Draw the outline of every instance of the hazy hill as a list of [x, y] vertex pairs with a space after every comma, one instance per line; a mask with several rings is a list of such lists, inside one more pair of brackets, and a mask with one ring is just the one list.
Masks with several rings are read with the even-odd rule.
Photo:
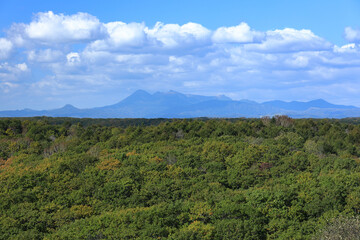
[[151, 94], [143, 90], [138, 90], [120, 102], [108, 106], [86, 109], [79, 109], [69, 104], [59, 109], [37, 111], [29, 109], [9, 111], [0, 111], [0, 117], [27, 117], [36, 116], [69, 117], [108, 118], [179, 118], [206, 117], [255, 117], [279, 115], [287, 115], [297, 118], [335, 118], [356, 117], [360, 116], [360, 108], [352, 106], [336, 105], [321, 99], [314, 100], [307, 102], [299, 102], [297, 101], [287, 102], [276, 100], [262, 103], [246, 100], [235, 101], [225, 96], [204, 96], [178, 93], [174, 91], [164, 92], [158, 92]]

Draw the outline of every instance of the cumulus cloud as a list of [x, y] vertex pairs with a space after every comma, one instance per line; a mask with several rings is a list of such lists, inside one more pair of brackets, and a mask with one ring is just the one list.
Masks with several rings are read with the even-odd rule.
[[199, 24], [190, 22], [181, 26], [177, 24], [164, 24], [158, 21], [152, 29], [146, 28], [145, 30], [150, 39], [154, 39], [161, 43], [165, 48], [172, 48], [187, 45], [197, 45], [200, 43], [204, 44], [208, 41], [211, 33], [211, 31]]
[[104, 25], [106, 29], [108, 37], [104, 39], [94, 41], [90, 46], [91, 49], [96, 50], [111, 50], [109, 49], [115, 50], [120, 48], [133, 47], [142, 47], [145, 43], [146, 38], [144, 30], [145, 27], [143, 23], [131, 23], [127, 24], [123, 22], [111, 22]]
[[230, 27], [221, 27], [217, 29], [214, 33], [212, 37], [213, 42], [218, 43], [245, 43], [256, 42], [262, 40], [265, 34], [263, 33], [251, 30], [248, 24], [243, 22], [242, 23], [236, 26]]
[[13, 46], [12, 42], [8, 40], [5, 38], [0, 38], [0, 60], [5, 59], [6, 59], [9, 57], [11, 50], [12, 52]]
[[70, 65], [74, 65], [80, 63], [81, 61], [79, 53], [75, 52], [69, 52], [71, 53], [67, 54], [66, 59], [67, 57], [67, 63]]
[[354, 29], [350, 27], [346, 27], [345, 30], [345, 39], [350, 42], [354, 43], [355, 42], [360, 42], [360, 29]]
[[19, 63], [21, 64], [16, 64], [16, 68], [19, 69], [19, 70], [24, 72], [28, 70], [27, 64], [25, 63]]
[[21, 26], [23, 27], [25, 37], [45, 44], [64, 43], [81, 42], [93, 40], [98, 38], [102, 36], [104, 31], [103, 24], [95, 17], [89, 14], [85, 13], [78, 13], [70, 16], [61, 14], [55, 14], [51, 11], [47, 12], [43, 12], [36, 14], [34, 19], [30, 24]]
[[248, 50], [262, 51], [273, 52], [285, 52], [308, 51], [319, 51], [328, 50], [332, 48], [332, 44], [320, 37], [315, 35], [312, 31], [304, 29], [302, 30], [298, 30], [290, 28], [286, 28], [281, 30], [267, 31], [265, 40], [259, 44], [249, 44], [247, 47]]
[[108, 50], [128, 50], [141, 49], [145, 51], [151, 50], [156, 51], [176, 48], [193, 47], [209, 42], [211, 31], [199, 24], [193, 23], [188, 23], [183, 25], [173, 24], [165, 24], [158, 21], [153, 28], [146, 27], [144, 23], [131, 23], [127, 24], [123, 22], [111, 22], [104, 25], [107, 31], [107, 38], [94, 41], [90, 46], [90, 49], [99, 51]]

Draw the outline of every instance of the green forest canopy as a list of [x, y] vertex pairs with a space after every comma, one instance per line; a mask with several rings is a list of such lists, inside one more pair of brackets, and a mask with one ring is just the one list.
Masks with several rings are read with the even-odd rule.
[[[291, 119], [285, 116], [278, 116], [271, 118], [251, 119], [103, 119], [39, 118], [0, 119], [0, 239], [229, 239], [313, 239], [331, 231], [331, 224], [347, 221], [348, 233], [358, 233], [360, 227], [356, 218], [360, 212], [360, 126], [356, 124], [356, 119], [343, 121], [323, 119]], [[339, 223], [334, 229], [342, 228]]]

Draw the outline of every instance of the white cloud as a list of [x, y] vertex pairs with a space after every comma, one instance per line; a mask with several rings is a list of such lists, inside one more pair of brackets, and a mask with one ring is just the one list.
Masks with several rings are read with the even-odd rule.
[[6, 94], [7, 93], [8, 93], [15, 88], [16, 88], [20, 85], [18, 84], [17, 84], [10, 82], [0, 82], [0, 90], [2, 90], [2, 92]]
[[149, 38], [160, 42], [163, 47], [168, 48], [181, 47], [183, 46], [203, 44], [208, 41], [211, 33], [211, 31], [199, 24], [190, 22], [181, 26], [177, 24], [164, 24], [158, 21], [152, 29], [146, 28], [145, 30]]
[[349, 43], [351, 44], [347, 44], [340, 47], [336, 46], [334, 46], [334, 52], [342, 53], [349, 52], [355, 52], [357, 51], [357, 47], [355, 43]]
[[212, 32], [199, 24], [193, 23], [190, 22], [181, 26], [177, 24], [164, 24], [158, 21], [153, 28], [148, 28], [142, 23], [131, 23], [127, 24], [122, 22], [111, 22], [104, 25], [107, 28], [108, 38], [96, 40], [89, 46], [91, 50], [103, 51], [106, 50], [118, 50], [139, 51], [139, 49], [143, 51], [156, 51], [176, 48], [193, 47], [208, 43]]
[[5, 85], [9, 87], [5, 89], [10, 89], [11, 86], [15, 86], [19, 85], [13, 82], [21, 82], [21, 81], [30, 71], [26, 63], [10, 64], [7, 62], [3, 62], [5, 63], [0, 63], [0, 83], [8, 83], [12, 82], [12, 85], [6, 84]]
[[105, 64], [111, 61], [114, 61], [114, 55], [112, 52], [106, 51], [99, 51], [86, 49], [86, 50], [83, 51], [82, 54], [84, 57], [89, 63], [90, 64]]
[[9, 57], [11, 50], [12, 52], [13, 46], [12, 42], [5, 38], [0, 38], [0, 60], [5, 59], [6, 59]]
[[89, 14], [85, 13], [79, 13], [72, 15], [55, 14], [51, 11], [43, 13], [38, 13], [30, 24], [24, 26], [24, 33], [27, 38], [46, 44], [67, 43], [80, 42], [84, 41], [88, 41], [96, 39], [102, 36], [104, 28], [97, 18]]
[[19, 70], [24, 72], [29, 70], [28, 69], [28, 68], [26, 63], [20, 63], [22, 64], [17, 64], [16, 66]]
[[260, 40], [264, 38], [264, 33], [253, 31], [250, 28], [246, 23], [242, 22], [242, 23], [236, 26], [230, 27], [221, 27], [217, 29], [214, 33], [212, 37], [212, 41], [216, 43], [246, 43], [255, 42]]
[[354, 42], [360, 42], [360, 29], [354, 29], [350, 27], [346, 27], [345, 30], [345, 39], [348, 41], [353, 43]]
[[94, 41], [90, 46], [92, 50], [107, 50], [111, 49], [113, 50], [124, 47], [142, 47], [145, 43], [146, 37], [144, 31], [144, 24], [140, 23], [131, 23], [127, 24], [123, 22], [111, 22], [104, 25], [107, 31], [108, 37], [109, 38]]
[[332, 44], [320, 37], [315, 35], [312, 31], [303, 29], [304, 30], [298, 30], [290, 28], [286, 28], [281, 30], [267, 31], [266, 34], [266, 39], [260, 44], [249, 44], [246, 46], [248, 50], [258, 51], [273, 52], [285, 52], [308, 51], [319, 51], [328, 50], [332, 48]]
[[28, 60], [34, 62], [49, 63], [58, 61], [62, 58], [64, 54], [63, 55], [62, 51], [50, 49], [41, 49], [37, 50], [32, 50], [28, 52]]
[[16, 73], [25, 72], [29, 70], [26, 63], [21, 63], [13, 65], [12, 65], [7, 62], [0, 64], [0, 73], [12, 73], [10, 72]]
[[291, 66], [300, 68], [307, 67], [309, 62], [309, 58], [307, 56], [303, 56], [299, 55], [301, 56], [295, 56], [292, 58], [287, 59], [286, 62], [287, 63]]
[[81, 62], [81, 59], [79, 53], [76, 52], [72, 52], [66, 55], [67, 61], [68, 64], [71, 65], [75, 65]]

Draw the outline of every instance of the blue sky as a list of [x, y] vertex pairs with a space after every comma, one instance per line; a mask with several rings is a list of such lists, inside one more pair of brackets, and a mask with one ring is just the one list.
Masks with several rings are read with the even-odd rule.
[[304, 101], [320, 98], [336, 103], [360, 106], [360, 1], [351, 0], [333, 1], [283, 1], [159, 1], [39, 1], [0, 0], [0, 110], [29, 108], [38, 109], [56, 108], [69, 103], [81, 108], [105, 105], [115, 103], [140, 88], [150, 92], [174, 90], [185, 93], [208, 95], [224, 94], [234, 99], [249, 99], [261, 102], [274, 99]]

